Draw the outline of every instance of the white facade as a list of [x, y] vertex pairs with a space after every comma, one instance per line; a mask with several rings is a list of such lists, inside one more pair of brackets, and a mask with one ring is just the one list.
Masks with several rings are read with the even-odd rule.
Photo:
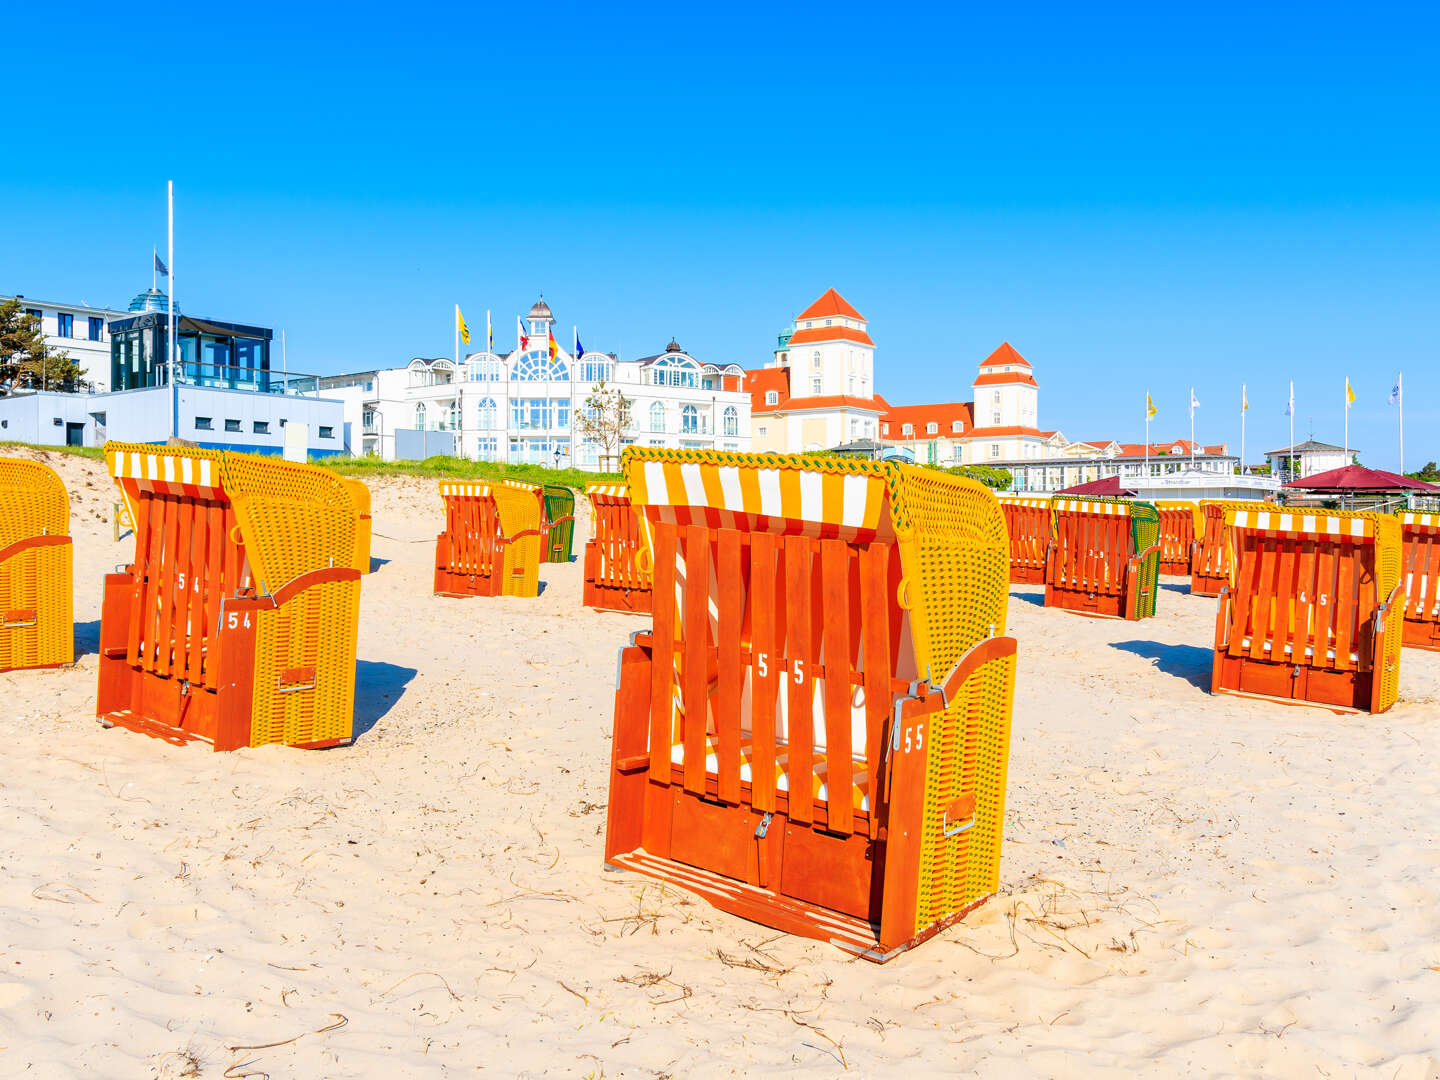
[[1342, 447], [1311, 440], [1294, 446], [1266, 452], [1272, 475], [1286, 479], [1295, 478], [1305, 478], [1351, 464], [1358, 451], [1353, 448], [1348, 452]]
[[599, 470], [614, 463], [601, 461], [602, 448], [577, 434], [575, 421], [600, 382], [617, 389], [631, 402], [631, 422], [624, 444], [744, 451], [750, 449], [750, 397], [741, 389], [741, 368], [701, 363], [673, 342], [663, 354], [622, 362], [605, 353], [585, 352], [578, 360], [557, 342], [553, 359], [549, 348], [554, 316], [541, 300], [523, 321], [521, 346], [504, 355], [487, 351], [468, 354], [460, 367], [448, 358], [414, 359], [406, 367], [321, 379], [321, 392], [342, 398], [359, 437], [356, 452], [395, 458], [397, 429], [453, 432], [459, 455], [471, 459]]
[[[108, 324], [110, 320], [128, 317], [132, 313], [80, 305], [55, 303], [17, 296], [26, 311], [38, 315], [47, 349], [65, 352], [83, 372], [82, 378], [90, 384], [92, 392], [101, 393], [109, 391], [111, 370], [111, 351]], [[0, 295], [0, 300], [11, 299]]]

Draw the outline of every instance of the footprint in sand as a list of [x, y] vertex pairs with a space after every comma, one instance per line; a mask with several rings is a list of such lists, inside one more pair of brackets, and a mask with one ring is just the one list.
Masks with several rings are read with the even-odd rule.
[[203, 905], [185, 905], [152, 908], [128, 925], [128, 933], [132, 938], [143, 939], [160, 930], [170, 930], [180, 933], [185, 933], [197, 924], [214, 918], [217, 914], [215, 910]]

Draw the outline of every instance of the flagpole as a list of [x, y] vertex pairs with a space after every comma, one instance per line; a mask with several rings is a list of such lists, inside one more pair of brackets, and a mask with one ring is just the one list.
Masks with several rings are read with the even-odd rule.
[[1145, 440], [1144, 477], [1147, 484], [1149, 477], [1149, 465], [1150, 443], [1149, 431], [1150, 429], [1150, 410], [1151, 400], [1148, 390], [1146, 396], [1145, 421]]
[[1400, 465], [1399, 472], [1404, 475], [1404, 439], [1403, 416], [1403, 374], [1397, 374], [1397, 404], [1399, 411], [1399, 437]]
[[1195, 443], [1194, 420], [1195, 397], [1192, 385], [1190, 389], [1190, 459], [1191, 472], [1195, 470]]
[[152, 293], [158, 289], [158, 251], [152, 243]]
[[169, 285], [167, 299], [168, 325], [168, 377], [171, 384], [172, 412], [172, 436], [178, 437], [179, 403], [176, 375], [176, 362], [179, 352], [176, 336], [175, 294], [174, 217], [173, 179], [167, 182], [168, 229], [167, 257], [167, 267], [169, 271]]
[[1247, 389], [1246, 384], [1242, 383], [1242, 428], [1241, 451], [1238, 471], [1239, 475], [1244, 475], [1244, 464], [1246, 440], [1246, 432], [1245, 423], [1246, 419]]
[[1348, 435], [1349, 385], [1347, 376], [1346, 381], [1346, 393], [1344, 401], [1344, 450], [1346, 460], [1345, 465], [1350, 465], [1350, 457], [1348, 445]]
[[1293, 479], [1296, 471], [1295, 466], [1294, 439], [1294, 402], [1293, 379], [1289, 383], [1289, 426], [1290, 430], [1289, 441], [1289, 448], [1290, 452], [1288, 461], [1289, 467], [1289, 479]]

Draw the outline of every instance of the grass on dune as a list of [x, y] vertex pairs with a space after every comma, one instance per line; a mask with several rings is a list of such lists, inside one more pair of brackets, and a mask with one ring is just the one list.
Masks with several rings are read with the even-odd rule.
[[588, 484], [601, 480], [618, 478], [618, 474], [590, 472], [571, 468], [558, 469], [532, 464], [508, 464], [484, 461], [472, 461], [449, 456], [437, 456], [418, 461], [384, 461], [376, 456], [360, 457], [327, 457], [313, 462], [342, 475], [359, 478], [391, 476], [412, 476], [442, 479], [471, 479], [482, 480], [515, 479], [535, 483], [557, 484], [581, 490]]

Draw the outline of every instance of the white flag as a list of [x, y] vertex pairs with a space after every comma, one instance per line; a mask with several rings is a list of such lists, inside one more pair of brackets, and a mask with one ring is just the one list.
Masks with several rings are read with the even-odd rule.
[[1389, 404], [1393, 405], [1397, 405], [1401, 402], [1402, 388], [1402, 375], [1397, 373], [1396, 381], [1389, 395]]
[[1200, 406], [1200, 402], [1198, 400], [1192, 387], [1190, 391], [1190, 408], [1192, 411]]
[[1294, 404], [1293, 381], [1291, 381], [1289, 385], [1289, 398], [1285, 415], [1290, 416], [1294, 416]]

